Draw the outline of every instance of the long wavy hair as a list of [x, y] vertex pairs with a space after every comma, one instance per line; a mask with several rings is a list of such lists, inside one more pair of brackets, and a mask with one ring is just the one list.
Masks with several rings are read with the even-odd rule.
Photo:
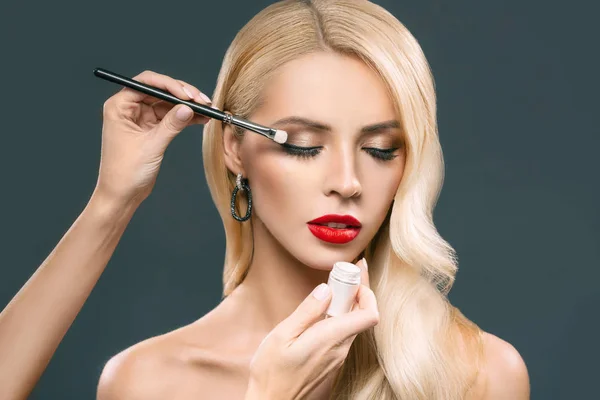
[[[437, 130], [435, 89], [430, 67], [417, 41], [402, 23], [384, 8], [365, 0], [285, 0], [270, 5], [253, 17], [238, 33], [226, 52], [212, 99], [214, 106], [249, 119], [261, 102], [262, 89], [277, 68], [289, 61], [313, 52], [331, 52], [358, 57], [382, 78], [394, 104], [405, 135], [405, 171], [387, 218], [364, 252], [370, 268], [371, 287], [378, 300], [381, 323], [357, 336], [344, 363], [337, 373], [331, 399], [463, 399], [476, 380], [482, 360], [483, 331], [448, 302], [447, 294], [454, 282], [458, 264], [455, 251], [438, 233], [433, 223], [433, 211], [443, 183], [444, 163]], [[211, 120], [203, 130], [203, 156], [206, 175], [211, 194], [223, 221], [226, 237], [226, 249], [223, 278], [223, 297], [228, 296], [244, 279], [251, 263], [253, 248], [252, 226], [238, 222], [230, 216], [230, 200], [236, 177], [225, 167], [222, 136], [224, 124]], [[243, 132], [234, 130], [241, 140]]]

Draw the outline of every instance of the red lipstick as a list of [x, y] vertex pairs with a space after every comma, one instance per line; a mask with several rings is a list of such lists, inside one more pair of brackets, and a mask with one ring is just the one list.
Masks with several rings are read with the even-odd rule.
[[329, 214], [315, 219], [307, 223], [309, 231], [319, 239], [330, 243], [341, 244], [347, 243], [351, 241], [359, 234], [361, 227], [360, 222], [355, 218], [349, 215], [341, 215]]

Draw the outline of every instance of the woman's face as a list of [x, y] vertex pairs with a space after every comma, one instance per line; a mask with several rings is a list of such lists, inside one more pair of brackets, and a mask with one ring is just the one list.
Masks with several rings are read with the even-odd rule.
[[[249, 119], [259, 124], [287, 131], [289, 136], [286, 144], [293, 147], [282, 146], [253, 132], [246, 132], [242, 141], [234, 140], [229, 129], [224, 136], [227, 165], [231, 171], [243, 173], [252, 191], [254, 217], [257, 225], [255, 233], [263, 234], [265, 238], [255, 237], [257, 245], [266, 240], [273, 241], [299, 261], [313, 268], [329, 270], [337, 260], [352, 261], [363, 251], [384, 221], [403, 174], [405, 155], [400, 124], [383, 82], [369, 67], [356, 58], [324, 52], [307, 55], [286, 64], [279, 69], [276, 76], [269, 81], [264, 93], [265, 102]], [[360, 222], [360, 228], [329, 227], [309, 222], [323, 216], [332, 214], [353, 217]]]

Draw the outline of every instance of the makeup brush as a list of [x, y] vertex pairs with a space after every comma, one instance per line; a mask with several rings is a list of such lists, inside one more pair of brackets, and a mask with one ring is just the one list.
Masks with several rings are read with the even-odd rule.
[[188, 100], [182, 100], [171, 94], [160, 89], [120, 75], [102, 68], [95, 68], [93, 72], [95, 76], [130, 88], [147, 94], [173, 104], [184, 104], [190, 107], [194, 112], [203, 116], [219, 120], [225, 123], [235, 125], [262, 135], [270, 139], [279, 144], [286, 143], [288, 135], [286, 131], [278, 130], [260, 125], [235, 116], [227, 112]]

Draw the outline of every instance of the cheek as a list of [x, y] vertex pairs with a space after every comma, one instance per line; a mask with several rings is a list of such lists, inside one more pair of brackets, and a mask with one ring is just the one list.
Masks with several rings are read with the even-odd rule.
[[378, 168], [368, 171], [369, 178], [363, 182], [363, 193], [366, 197], [365, 201], [366, 205], [365, 209], [376, 211], [377, 220], [384, 218], [388, 210], [389, 205], [395, 196], [403, 175], [404, 169], [404, 161], [402, 160], [393, 168]]
[[290, 212], [299, 213], [303, 204], [306, 208], [309, 204], [308, 199], [314, 194], [310, 189], [315, 187], [315, 181], [316, 175], [307, 172], [300, 167], [297, 160], [284, 155], [269, 155], [268, 157], [254, 158], [254, 162], [249, 166], [250, 180], [250, 186], [252, 190], [254, 207], [262, 220], [268, 219], [272, 215], [278, 218], [286, 214], [289, 218]]

